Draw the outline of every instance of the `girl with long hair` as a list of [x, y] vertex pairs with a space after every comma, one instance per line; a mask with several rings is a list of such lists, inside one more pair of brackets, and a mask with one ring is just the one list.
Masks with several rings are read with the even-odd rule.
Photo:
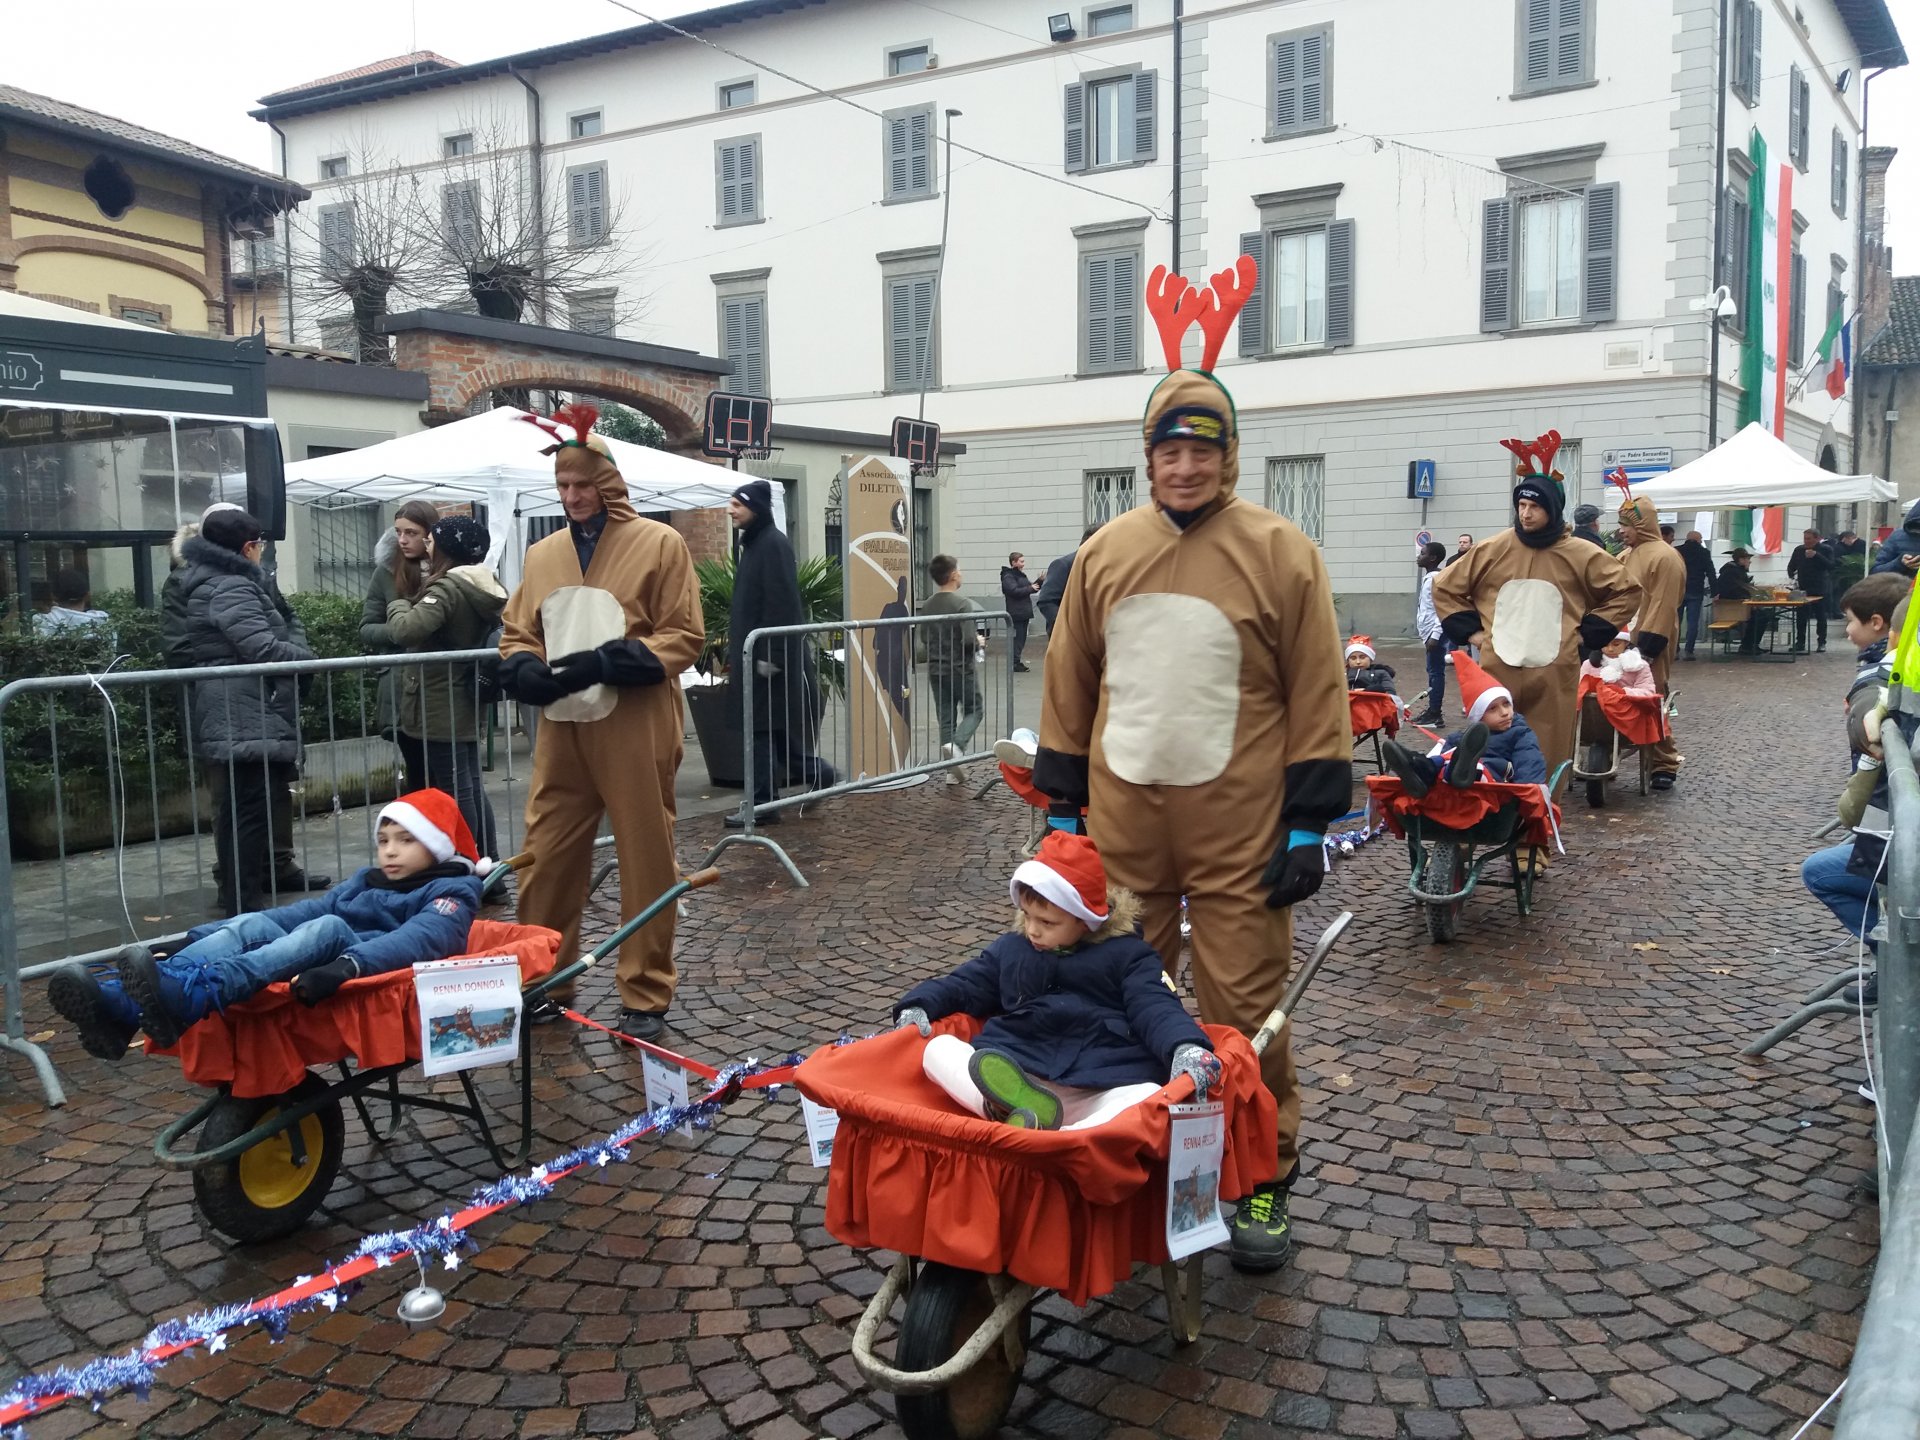
[[[364, 603], [360, 637], [365, 655], [398, 654], [404, 647], [394, 641], [387, 626], [388, 607], [396, 598], [415, 599], [425, 586], [424, 573], [429, 532], [441, 517], [437, 507], [430, 501], [417, 498], [401, 504], [391, 525], [374, 548], [375, 571]], [[380, 734], [394, 738], [397, 722], [395, 671], [382, 671], [373, 708]]]

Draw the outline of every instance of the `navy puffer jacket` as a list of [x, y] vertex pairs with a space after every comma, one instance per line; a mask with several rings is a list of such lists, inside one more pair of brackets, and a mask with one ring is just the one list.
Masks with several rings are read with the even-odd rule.
[[[181, 547], [185, 564], [176, 576], [186, 624], [180, 651], [194, 668], [313, 659], [313, 654], [294, 634], [293, 626], [276, 606], [264, 572], [240, 554], [195, 537]], [[300, 755], [298, 684], [292, 675], [208, 680], [194, 684], [191, 700], [194, 753], [207, 762], [298, 762]]]

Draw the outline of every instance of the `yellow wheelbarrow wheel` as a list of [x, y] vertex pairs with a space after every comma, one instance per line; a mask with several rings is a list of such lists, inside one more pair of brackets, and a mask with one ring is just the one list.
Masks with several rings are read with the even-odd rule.
[[[299, 1229], [323, 1200], [340, 1168], [344, 1143], [344, 1117], [338, 1100], [331, 1100], [293, 1124], [283, 1126], [233, 1157], [195, 1168], [193, 1182], [197, 1204], [211, 1225], [239, 1242], [254, 1242], [282, 1237]], [[285, 1109], [325, 1093], [328, 1087], [312, 1074], [283, 1096], [245, 1098], [223, 1097], [206, 1120], [196, 1149], [208, 1153], [239, 1139], [257, 1127], [274, 1125]]]

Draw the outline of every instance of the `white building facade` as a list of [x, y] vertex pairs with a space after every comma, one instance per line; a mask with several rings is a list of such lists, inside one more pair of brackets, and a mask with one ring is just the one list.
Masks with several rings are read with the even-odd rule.
[[[1854, 293], [1862, 67], [1905, 61], [1884, 0], [1729, 0], [1724, 153], [1716, 166], [1718, 0], [1186, 0], [1093, 3], [1060, 15], [1074, 38], [1051, 39], [1046, 7], [991, 0], [938, 8], [905, 0], [763, 0], [681, 19], [693, 40], [653, 26], [485, 64], [382, 75], [270, 98], [263, 113], [284, 136], [284, 168], [323, 214], [352, 193], [342, 160], [375, 145], [428, 185], [467, 134], [489, 134], [568, 186], [578, 241], [629, 247], [646, 311], [621, 337], [697, 348], [735, 360], [735, 386], [772, 395], [777, 424], [876, 434], [920, 408], [968, 453], [927, 487], [930, 537], [981, 584], [1017, 548], [1037, 567], [1073, 545], [1084, 525], [1146, 498], [1138, 418], [1164, 361], [1140, 292], [1158, 263], [1199, 281], [1248, 251], [1261, 258], [1261, 284], [1217, 368], [1239, 406], [1243, 497], [1285, 512], [1321, 542], [1348, 620], [1393, 631], [1408, 624], [1416, 531], [1447, 541], [1508, 524], [1506, 436], [1561, 431], [1570, 503], [1602, 502], [1606, 451], [1669, 446], [1679, 465], [1708, 446], [1710, 327], [1695, 303], [1716, 283], [1716, 214], [1740, 224], [1751, 135], [1794, 165], [1800, 361]], [[1786, 438], [1800, 454], [1852, 470], [1847, 406], [1815, 387], [1790, 403]], [[1744, 315], [1719, 343], [1718, 435], [1736, 428]], [[828, 495], [809, 478], [802, 535], [821, 544]], [[1435, 462], [1433, 499], [1408, 499], [1412, 460]], [[1719, 277], [1738, 288], [1744, 246], [1720, 246]], [[295, 313], [295, 335], [317, 344], [331, 316]], [[594, 326], [611, 297], [580, 295], [574, 322]]]

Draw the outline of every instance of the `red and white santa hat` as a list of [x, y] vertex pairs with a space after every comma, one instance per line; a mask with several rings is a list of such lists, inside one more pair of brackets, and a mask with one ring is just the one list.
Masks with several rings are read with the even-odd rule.
[[1375, 650], [1371, 643], [1370, 637], [1356, 634], [1348, 643], [1344, 652], [1346, 660], [1351, 660], [1356, 654], [1361, 655], [1366, 661], [1371, 662], [1377, 658]]
[[1010, 879], [1010, 896], [1017, 906], [1021, 887], [1027, 887], [1093, 929], [1105, 923], [1110, 914], [1105, 868], [1091, 838], [1062, 830], [1049, 830], [1036, 855], [1018, 866]]
[[439, 789], [427, 788], [402, 795], [382, 808], [378, 815], [381, 822], [390, 821], [404, 829], [429, 850], [437, 863], [461, 862], [471, 871], [478, 871], [480, 859], [475, 842], [452, 796]]
[[1467, 708], [1467, 718], [1470, 723], [1482, 720], [1488, 707], [1497, 699], [1512, 701], [1512, 692], [1492, 678], [1464, 649], [1453, 653], [1454, 669], [1463, 701]]

